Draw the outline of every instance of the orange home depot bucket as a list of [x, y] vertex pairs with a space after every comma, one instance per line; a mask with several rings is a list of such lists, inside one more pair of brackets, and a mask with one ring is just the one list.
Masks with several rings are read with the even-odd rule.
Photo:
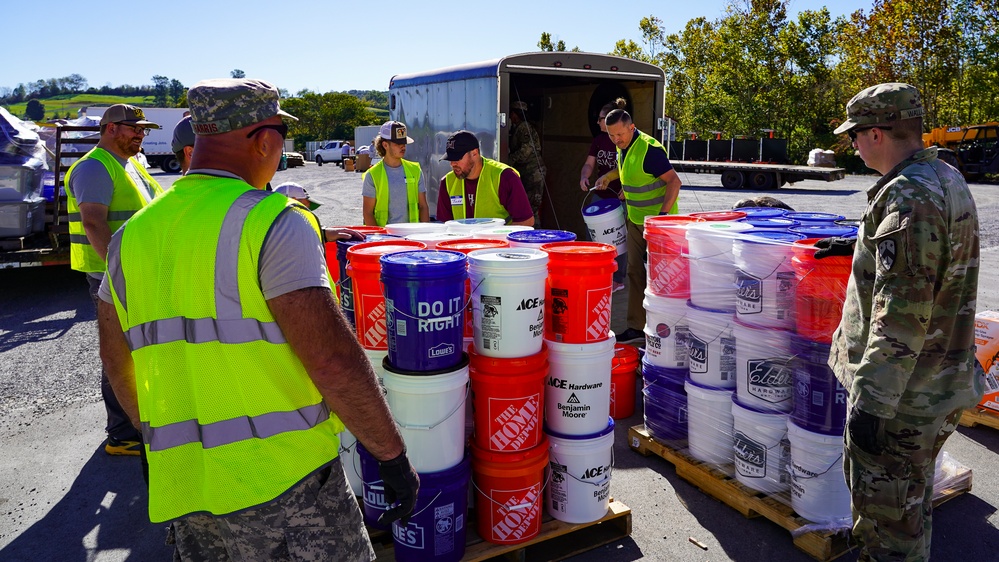
[[420, 242], [404, 240], [392, 240], [390, 241], [367, 242], [352, 246], [347, 250], [348, 262], [346, 272], [351, 280], [354, 307], [356, 332], [363, 348], [371, 350], [387, 350], [388, 346], [384, 297], [380, 279], [380, 264], [379, 260], [382, 255], [396, 252], [426, 249], [426, 245]]
[[686, 225], [705, 220], [689, 215], [663, 215], [646, 217], [644, 224], [644, 237], [647, 243], [648, 263], [648, 288], [654, 295], [675, 298], [686, 299], [690, 297], [690, 272], [687, 258], [688, 248], [686, 237]]
[[797, 282], [795, 308], [796, 333], [811, 341], [822, 343], [831, 343], [831, 338], [840, 321], [846, 290], [852, 267], [852, 256], [834, 256], [818, 259], [814, 258], [816, 237], [793, 242], [793, 256], [791, 262]]
[[547, 348], [543, 346], [539, 353], [521, 358], [493, 358], [475, 352], [473, 346], [469, 350], [472, 406], [474, 419], [473, 442], [484, 451], [505, 452], [526, 450], [538, 446], [543, 438], [543, 417], [545, 382], [549, 369]]
[[549, 461], [549, 445], [546, 437], [539, 445], [526, 451], [512, 452], [490, 452], [472, 444], [472, 470], [477, 512], [477, 531], [482, 539], [495, 544], [517, 544], [527, 541], [539, 534], [542, 520], [543, 487], [545, 470]]
[[574, 343], [583, 344], [606, 340], [610, 327], [612, 274], [617, 268], [615, 246], [596, 242], [558, 242], [543, 245], [540, 249], [548, 253], [548, 276], [546, 281], [544, 322], [545, 326], [545, 339], [562, 343]]
[[[466, 238], [457, 238], [440, 242], [437, 243], [436, 249], [441, 250], [448, 250], [461, 252], [467, 255], [471, 251], [484, 249], [505, 248], [509, 247], [509, 243], [504, 239], [481, 239], [468, 237]], [[472, 306], [467, 306], [465, 311], [464, 328], [463, 336], [466, 338], [473, 338], [473, 323]], [[465, 303], [471, 303], [471, 288], [470, 279], [466, 279]]]
[[635, 408], [635, 390], [637, 374], [640, 364], [640, 354], [636, 347], [624, 344], [615, 344], [615, 354], [612, 360], [610, 395], [610, 416], [614, 419], [624, 419], [633, 415]]

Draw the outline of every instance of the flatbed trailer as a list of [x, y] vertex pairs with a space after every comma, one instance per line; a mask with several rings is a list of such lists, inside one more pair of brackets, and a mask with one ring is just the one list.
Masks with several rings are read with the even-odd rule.
[[670, 161], [677, 173], [720, 174], [722, 187], [729, 189], [737, 189], [741, 188], [761, 190], [775, 189], [786, 184], [791, 184], [805, 180], [835, 181], [845, 178], [846, 169], [840, 168], [817, 167], [782, 164], [672, 160]]

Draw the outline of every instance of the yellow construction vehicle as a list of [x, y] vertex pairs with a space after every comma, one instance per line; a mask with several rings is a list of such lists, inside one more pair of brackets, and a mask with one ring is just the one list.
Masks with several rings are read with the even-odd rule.
[[999, 174], [999, 122], [992, 121], [984, 124], [960, 127], [938, 127], [923, 135], [924, 147], [940, 146], [939, 157], [959, 169], [966, 178], [971, 181], [980, 179], [987, 174]]

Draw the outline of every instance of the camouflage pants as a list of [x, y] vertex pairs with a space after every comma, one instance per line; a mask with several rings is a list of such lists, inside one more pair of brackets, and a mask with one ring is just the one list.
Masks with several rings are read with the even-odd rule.
[[931, 537], [933, 482], [936, 457], [944, 442], [956, 428], [962, 411], [958, 410], [944, 417], [930, 418], [898, 414], [895, 418], [884, 421], [884, 453], [875, 456], [862, 451], [852, 443], [847, 430], [843, 468], [851, 493], [854, 524], [853, 534], [861, 546], [860, 560], [926, 561], [929, 557]]
[[525, 167], [520, 176], [529, 200], [535, 219], [535, 228], [540, 227], [540, 213], [544, 190], [545, 178], [546, 171], [544, 168], [530, 167]]
[[338, 457], [331, 464], [304, 480], [275, 500], [261, 506], [226, 516], [192, 515], [173, 523], [167, 543], [175, 542], [174, 561], [283, 561], [296, 562], [329, 560], [370, 562], [375, 556], [363, 522], [358, 503], [348, 485], [341, 461]]

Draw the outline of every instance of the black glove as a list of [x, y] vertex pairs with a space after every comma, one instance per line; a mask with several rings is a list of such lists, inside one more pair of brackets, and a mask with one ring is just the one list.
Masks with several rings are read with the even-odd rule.
[[813, 254], [816, 259], [820, 259], [833, 256], [853, 256], [856, 239], [850, 238], [831, 237], [821, 239], [815, 242], [814, 246], [820, 249]]
[[880, 434], [883, 427], [884, 419], [865, 412], [853, 406], [850, 411], [847, 423], [847, 427], [851, 441], [862, 450], [872, 455], [879, 455], [883, 450], [883, 444], [880, 438]]
[[388, 461], [379, 461], [379, 473], [384, 485], [385, 498], [389, 506], [395, 505], [384, 512], [378, 519], [378, 524], [386, 526], [397, 520], [401, 520], [401, 525], [406, 525], [411, 514], [415, 508], [419, 486], [419, 477], [407, 458], [405, 449], [397, 457]]

